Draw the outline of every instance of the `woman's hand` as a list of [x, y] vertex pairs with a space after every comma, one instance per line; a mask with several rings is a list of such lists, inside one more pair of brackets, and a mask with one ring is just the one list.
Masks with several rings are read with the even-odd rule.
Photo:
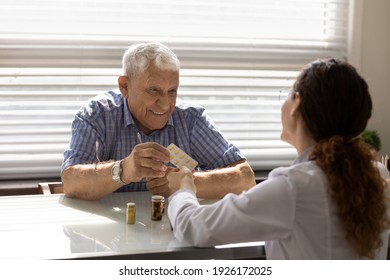
[[187, 189], [195, 193], [196, 193], [196, 188], [192, 171], [190, 170], [186, 167], [182, 167], [179, 169], [175, 169], [168, 173], [167, 178], [169, 187], [171, 191], [169, 192], [172, 194], [178, 190], [181, 189]]

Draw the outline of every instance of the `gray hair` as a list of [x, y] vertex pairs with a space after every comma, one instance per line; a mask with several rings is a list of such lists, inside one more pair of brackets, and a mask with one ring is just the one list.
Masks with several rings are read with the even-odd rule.
[[180, 68], [180, 63], [177, 57], [169, 48], [162, 44], [158, 42], [151, 42], [149, 43], [141, 43], [130, 46], [124, 54], [122, 61], [122, 65], [123, 75], [130, 77], [135, 77], [139, 74], [144, 72], [150, 65], [152, 63], [159, 69], [163, 70], [176, 71], [178, 72]]

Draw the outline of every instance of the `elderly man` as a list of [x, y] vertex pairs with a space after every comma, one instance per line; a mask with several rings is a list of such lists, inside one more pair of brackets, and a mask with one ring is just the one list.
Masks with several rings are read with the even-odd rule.
[[123, 75], [118, 78], [120, 93], [111, 91], [91, 99], [76, 115], [72, 125], [72, 136], [69, 149], [65, 150], [61, 176], [66, 196], [90, 200], [97, 200], [114, 191], [137, 191], [148, 190], [153, 194], [170, 195], [173, 190], [169, 188], [166, 176], [172, 169], [170, 162], [170, 152], [166, 147], [172, 142], [198, 162], [194, 176], [198, 196], [206, 198], [222, 198], [227, 192], [239, 193], [255, 185], [255, 181], [253, 171], [237, 147], [228, 141], [215, 126], [202, 107], [185, 103], [177, 99], [180, 64], [178, 58], [169, 48], [159, 43], [144, 43], [131, 46], [123, 56]]

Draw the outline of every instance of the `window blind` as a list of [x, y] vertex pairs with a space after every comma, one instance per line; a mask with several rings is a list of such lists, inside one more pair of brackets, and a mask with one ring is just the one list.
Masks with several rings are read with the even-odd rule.
[[346, 59], [349, 0], [286, 0], [282, 1], [250, 0], [233, 1], [137, 0], [2, 0], [0, 4], [1, 13], [0, 18], [0, 179], [35, 178], [50, 178], [59, 177], [63, 151], [68, 147], [71, 131], [71, 123], [76, 112], [90, 97], [117, 87], [117, 76], [121, 74], [121, 57], [128, 46], [136, 42], [159, 41], [169, 46], [178, 56], [181, 62], [179, 97], [204, 106], [222, 132], [241, 149], [254, 170], [268, 170], [278, 166], [289, 165], [296, 156], [294, 149], [279, 139], [281, 130], [279, 94], [281, 89], [290, 87], [302, 66], [316, 58], [333, 56]]

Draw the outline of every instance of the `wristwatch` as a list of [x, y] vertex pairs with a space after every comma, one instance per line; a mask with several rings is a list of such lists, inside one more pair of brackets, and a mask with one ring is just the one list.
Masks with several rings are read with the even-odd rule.
[[119, 187], [127, 184], [121, 180], [122, 169], [121, 164], [122, 161], [120, 160], [115, 162], [112, 168], [112, 177], [114, 182], [115, 180]]

